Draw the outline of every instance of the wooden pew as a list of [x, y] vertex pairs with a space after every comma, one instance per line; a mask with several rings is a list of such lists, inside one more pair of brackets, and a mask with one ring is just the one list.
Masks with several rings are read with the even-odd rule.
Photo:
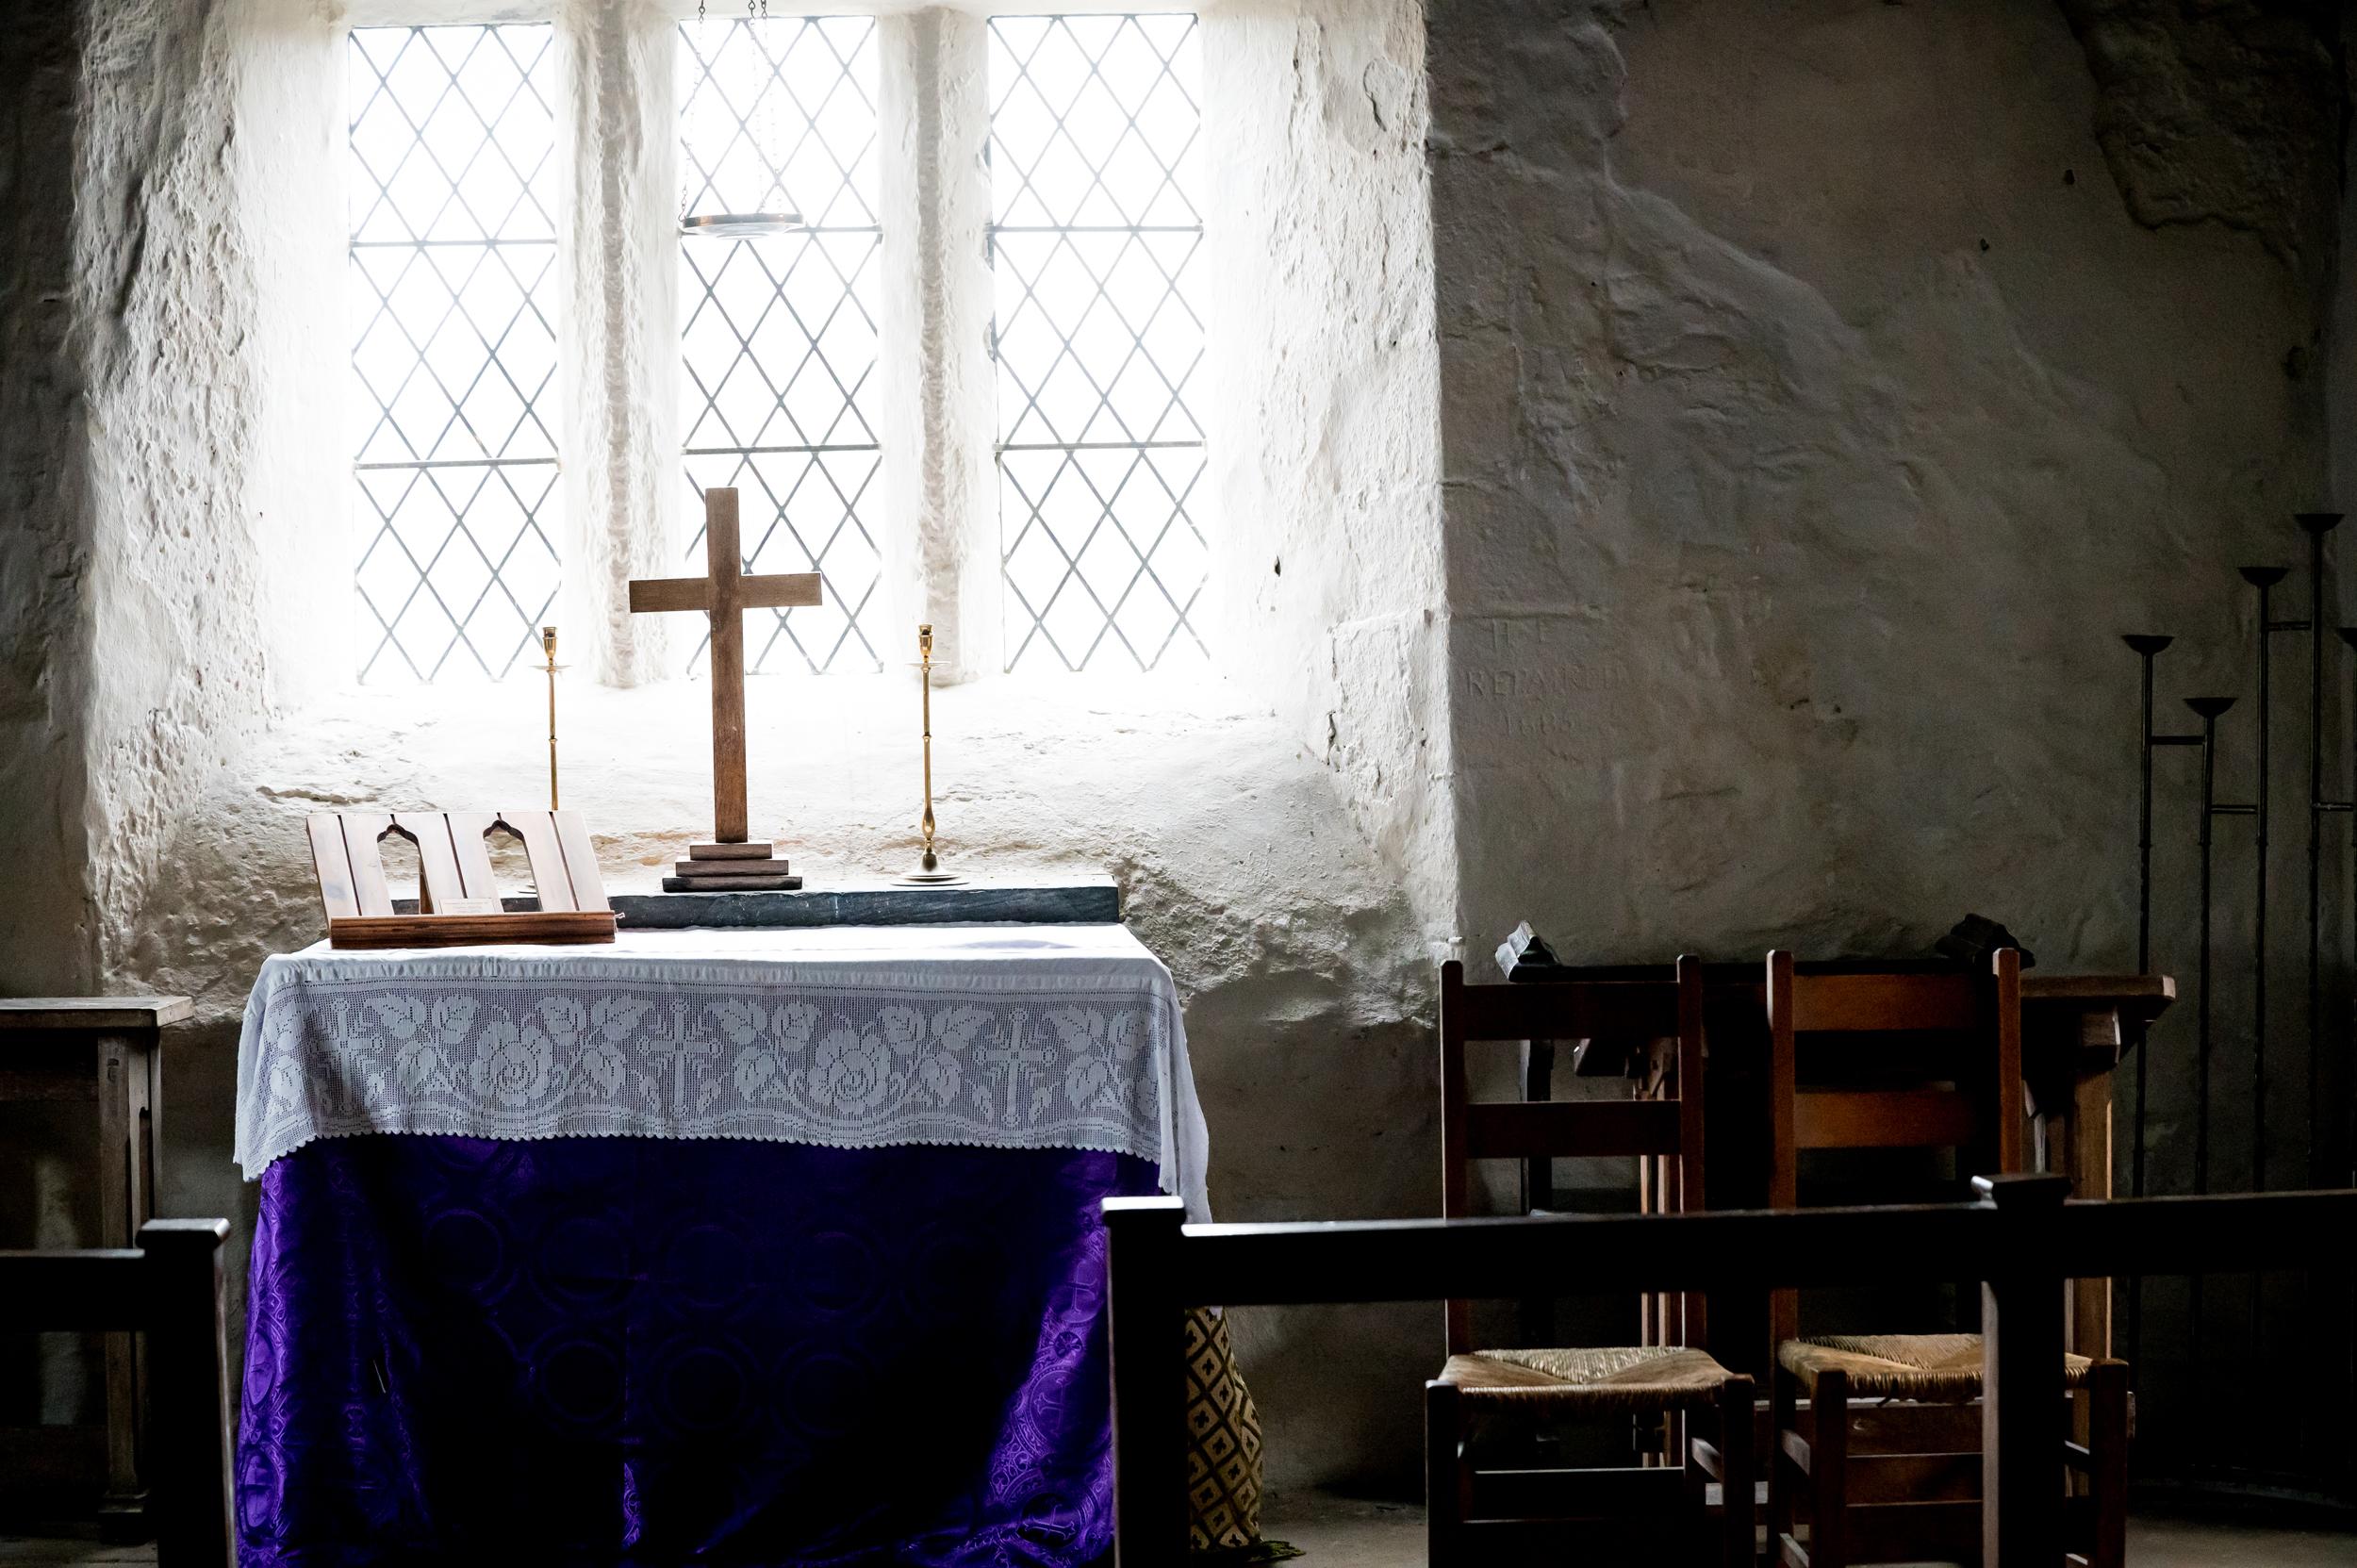
[[149, 1220], [140, 1228], [135, 1247], [80, 1250], [0, 1251], [0, 1331], [143, 1331], [151, 1418], [146, 1425], [153, 1521], [159, 1568], [232, 1568], [230, 1419], [222, 1248], [230, 1230], [224, 1219]]
[[2061, 1351], [2065, 1277], [2243, 1272], [2311, 1266], [2332, 1239], [2357, 1233], [2357, 1190], [2067, 1202], [2063, 1177], [1979, 1178], [1980, 1202], [1797, 1211], [1253, 1225], [1186, 1226], [1177, 1198], [1107, 1199], [1116, 1560], [1120, 1568], [1178, 1568], [1186, 1555], [1183, 1442], [1184, 1312], [1187, 1307], [1518, 1298], [1529, 1295], [1853, 1285], [1894, 1279], [1984, 1280], [1983, 1568], [2051, 1568], [2062, 1559], [2065, 1499], [2053, 1444], [2064, 1413], [2052, 1395], [2053, 1369]]

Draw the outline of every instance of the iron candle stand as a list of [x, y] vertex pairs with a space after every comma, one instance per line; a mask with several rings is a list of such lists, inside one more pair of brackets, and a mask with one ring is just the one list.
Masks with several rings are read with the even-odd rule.
[[2216, 801], [2215, 789], [2217, 720], [2237, 701], [2232, 697], [2185, 698], [2185, 705], [2201, 719], [2201, 802], [2200, 821], [2199, 939], [2198, 980], [2200, 997], [2197, 1019], [2197, 1107], [2195, 1158], [2195, 1187], [2198, 1194], [2209, 1192], [2209, 1089], [2211, 1048], [2211, 1006], [2213, 878], [2212, 874], [2213, 821], [2222, 816], [2256, 816], [2256, 805]]
[[[2271, 640], [2274, 633], [2311, 630], [2309, 620], [2275, 620], [2270, 618], [2270, 591], [2288, 575], [2288, 569], [2278, 567], [2244, 567], [2240, 575], [2258, 591], [2255, 825], [2251, 1102], [2252, 1108], [2251, 1191], [2266, 1189], [2265, 1115], [2266, 1098], [2265, 1070], [2268, 1017], [2266, 1010], [2269, 824], [2270, 812]], [[2257, 1313], [2254, 1279], [2253, 1342], [2257, 1337]]]
[[[2201, 801], [2199, 840], [2199, 935], [2198, 979], [2200, 1000], [2197, 1017], [2196, 1084], [2195, 1190], [2199, 1195], [2209, 1192], [2210, 1091], [2213, 948], [2213, 822], [2221, 816], [2255, 816], [2256, 805], [2219, 803], [2215, 798], [2217, 720], [2236, 702], [2233, 697], [2185, 698], [2185, 705], [2201, 719]], [[2189, 1280], [2192, 1365], [2202, 1368], [2204, 1278], [2197, 1273]], [[2206, 1409], [2206, 1390], [2197, 1392], [2197, 1409]]]
[[2307, 622], [2312, 650], [2309, 724], [2308, 961], [2308, 1026], [2306, 1167], [2310, 1185], [2319, 1182], [2318, 1098], [2323, 1004], [2320, 950], [2322, 823], [2326, 814], [2349, 811], [2349, 801], [2328, 801], [2323, 794], [2324, 585], [2325, 536], [2342, 520], [2342, 513], [2299, 513], [2295, 520], [2310, 539], [2310, 616]]
[[[2204, 737], [2199, 734], [2156, 734], [2154, 727], [2154, 668], [2157, 656], [2173, 643], [2173, 636], [2157, 634], [2127, 634], [2121, 639], [2140, 659], [2141, 710], [2139, 754], [2138, 895], [2138, 973], [2151, 971], [2151, 940], [2153, 755], [2156, 748], [2201, 745]], [[2132, 1133], [2132, 1193], [2139, 1197], [2145, 1193], [2146, 1111], [2151, 1045], [2149, 1038], [2137, 1048], [2135, 1067], [2136, 1098]], [[2139, 1365], [2142, 1277], [2133, 1275], [2128, 1281], [2128, 1305], [2125, 1336], [2131, 1366]]]
[[[2347, 1184], [2357, 1188], [2357, 1095], [2345, 1092], [2349, 1104], [2344, 1151], [2350, 1164]], [[2347, 1345], [2345, 1391], [2357, 1391], [2357, 1331], [2350, 1332]], [[2315, 1273], [2309, 1273], [2307, 1311], [2313, 1327], [2320, 1308]], [[2357, 626], [2337, 627], [2337, 635], [2343, 645], [2357, 652]], [[2357, 793], [2357, 732], [2352, 732], [2352, 791]], [[2353, 1292], [2349, 1311], [2344, 1314], [2343, 1322], [2357, 1321], [2357, 1292]], [[2352, 879], [2352, 929], [2357, 931], [2357, 879]], [[2352, 679], [2352, 713], [2357, 715], [2357, 676]], [[2311, 1116], [2315, 1115], [2316, 1095], [2312, 1089], [2310, 1099]], [[2312, 1081], [2316, 1068], [2312, 1055], [2311, 1069]], [[2352, 828], [2357, 831], [2357, 817], [2352, 817]], [[2313, 1431], [2313, 1413], [2310, 1428]]]
[[[2344, 1152], [2350, 1164], [2346, 1184], [2357, 1188], [2357, 1094], [2349, 1094], [2345, 1085], [2349, 1119]], [[2352, 652], [2357, 652], [2357, 626], [2344, 626], [2337, 629], [2337, 635], [2342, 643]], [[2353, 880], [2351, 890], [2352, 929], [2357, 929], [2357, 880]], [[2352, 779], [2357, 779], [2357, 733], [2353, 733], [2351, 739], [2352, 762]], [[2352, 1336], [2352, 1382], [2357, 1385], [2357, 1336]], [[2352, 675], [2352, 712], [2357, 714], [2357, 675]], [[2352, 817], [2352, 836], [2357, 838], [2357, 817]], [[2312, 1093], [2311, 1107], [2315, 1106], [2316, 1098]], [[2349, 810], [2345, 803], [2340, 809]]]
[[[2271, 618], [2271, 591], [2289, 574], [2286, 567], [2242, 567], [2240, 576], [2257, 591], [2256, 639], [2257, 684], [2254, 867], [2251, 1098], [2252, 1132], [2250, 1191], [2264, 1191], [2266, 1184], [2266, 1063], [2267, 1030], [2267, 937], [2269, 861], [2271, 698], [2271, 643], [2274, 633], [2310, 630], [2308, 620], [2276, 620]], [[2263, 1278], [2255, 1273], [2250, 1279], [2250, 1341], [2255, 1354], [2263, 1339]]]

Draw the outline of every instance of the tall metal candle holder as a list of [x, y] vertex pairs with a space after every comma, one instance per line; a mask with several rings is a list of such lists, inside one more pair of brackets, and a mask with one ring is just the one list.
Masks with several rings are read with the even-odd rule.
[[[2304, 632], [2309, 641], [2307, 756], [2306, 1137], [2302, 1177], [2309, 1186], [2329, 1184], [2322, 1164], [2336, 1135], [2357, 1150], [2357, 1101], [2345, 1130], [2325, 1121], [2322, 1065], [2327, 1048], [2322, 883], [2327, 817], [2352, 815], [2351, 801], [2328, 797], [2325, 778], [2326, 540], [2341, 520], [2340, 513], [2299, 513], [2294, 520], [2307, 538], [2307, 617], [2285, 619], [2275, 615], [2275, 593], [2291, 574], [2283, 566], [2246, 566], [2238, 573], [2256, 595], [2254, 751], [2255, 796], [2246, 803], [2217, 800], [2221, 718], [2236, 704], [2233, 696], [2188, 698], [2184, 703], [2200, 723], [2198, 733], [2160, 733], [2154, 726], [2155, 664], [2175, 639], [2165, 634], [2129, 634], [2122, 640], [2139, 661], [2141, 721], [2138, 751], [2137, 953], [2139, 970], [2151, 971], [2152, 835], [2155, 755], [2164, 747], [2200, 747], [2196, 976], [2199, 991], [2192, 1058], [2193, 1188], [2211, 1191], [2214, 1120], [2232, 1086], [2214, 1079], [2212, 1067], [2218, 1020], [2212, 1003], [2217, 890], [2214, 877], [2215, 822], [2223, 816], [2253, 818], [2251, 1059], [2248, 1086], [2250, 1191], [2266, 1190], [2271, 1175], [2267, 1143], [2270, 1096], [2267, 967], [2270, 951], [2271, 811], [2276, 785], [2273, 767], [2273, 638]], [[2147, 1193], [2152, 1043], [2149, 1038], [2137, 1054], [2130, 1157], [2132, 1191]], [[2130, 1278], [2123, 1335], [2126, 1358], [2137, 1364], [2142, 1347], [2142, 1279]], [[2192, 1364], [2204, 1367], [2203, 1280], [2190, 1280]], [[2256, 1355], [2264, 1324], [2260, 1280], [2252, 1279], [2250, 1307], [2252, 1355]], [[2349, 1385], [2357, 1389], [2357, 1333], [2344, 1323], [2336, 1330], [2347, 1335]], [[2313, 1275], [2309, 1284], [2312, 1324], [2322, 1324]], [[2357, 628], [2342, 628], [2338, 640], [2357, 654]], [[2351, 934], [2357, 934], [2357, 882], [2351, 883]], [[2343, 1036], [2330, 1042], [2347, 1059], [2352, 1043]], [[2352, 776], [2357, 778], [2357, 744], [2352, 745]]]
[[556, 663], [557, 629], [553, 626], [544, 626], [541, 630], [547, 682], [550, 807], [552, 811], [559, 809], [558, 751], [556, 696], [556, 676], [563, 668]]
[[2294, 520], [2310, 539], [2310, 616], [2304, 629], [2311, 633], [2311, 672], [2309, 742], [2308, 1016], [2306, 1167], [2311, 1185], [2321, 1181], [2319, 1136], [2321, 1032], [2324, 1007], [2320, 961], [2321, 897], [2320, 871], [2323, 819], [2327, 815], [2351, 811], [2349, 801], [2327, 801], [2323, 792], [2322, 733], [2325, 656], [2323, 580], [2326, 536], [2337, 528], [2343, 514], [2312, 512], [2298, 514]]
[[932, 797], [930, 709], [930, 685], [934, 632], [931, 624], [921, 624], [918, 629], [922, 734], [923, 807], [920, 821], [922, 850], [919, 867], [897, 879], [903, 883], [921, 885], [948, 885], [962, 883], [965, 879], [961, 874], [941, 868], [935, 847], [936, 826]]

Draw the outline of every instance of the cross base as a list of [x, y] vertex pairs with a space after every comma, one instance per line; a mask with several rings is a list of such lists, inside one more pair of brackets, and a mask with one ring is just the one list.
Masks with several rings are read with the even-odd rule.
[[688, 858], [674, 862], [673, 873], [662, 879], [666, 892], [793, 890], [803, 885], [800, 877], [791, 874], [789, 861], [775, 854], [772, 843], [715, 841], [691, 844]]
[[695, 860], [742, 861], [747, 860], [766, 861], [774, 857], [774, 845], [767, 841], [746, 842], [702, 842], [692, 844], [689, 849], [690, 857]]
[[667, 893], [705, 893], [716, 892], [799, 890], [804, 883], [801, 876], [779, 873], [748, 873], [739, 875], [685, 877], [667, 876], [662, 879], [662, 890]]

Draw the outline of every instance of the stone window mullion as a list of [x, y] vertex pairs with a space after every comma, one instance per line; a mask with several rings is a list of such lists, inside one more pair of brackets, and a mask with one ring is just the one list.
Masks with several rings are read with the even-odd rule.
[[630, 0], [576, 0], [558, 8], [559, 79], [558, 154], [564, 179], [559, 248], [564, 283], [559, 360], [566, 395], [562, 448], [569, 517], [579, 568], [567, 572], [565, 624], [582, 635], [568, 645], [599, 683], [630, 687], [676, 673], [689, 649], [668, 617], [630, 615], [627, 584], [634, 577], [673, 576], [684, 532], [679, 491], [678, 371], [676, 23], [658, 8]]
[[882, 226], [883, 440], [890, 522], [883, 545], [887, 606], [883, 655], [887, 666], [914, 656], [914, 627], [926, 621], [935, 628], [937, 668], [953, 682], [997, 672], [1003, 666], [997, 503], [992, 445], [996, 384], [988, 349], [993, 294], [986, 248], [990, 209], [987, 23], [976, 15], [937, 8], [882, 18], [879, 34]]

